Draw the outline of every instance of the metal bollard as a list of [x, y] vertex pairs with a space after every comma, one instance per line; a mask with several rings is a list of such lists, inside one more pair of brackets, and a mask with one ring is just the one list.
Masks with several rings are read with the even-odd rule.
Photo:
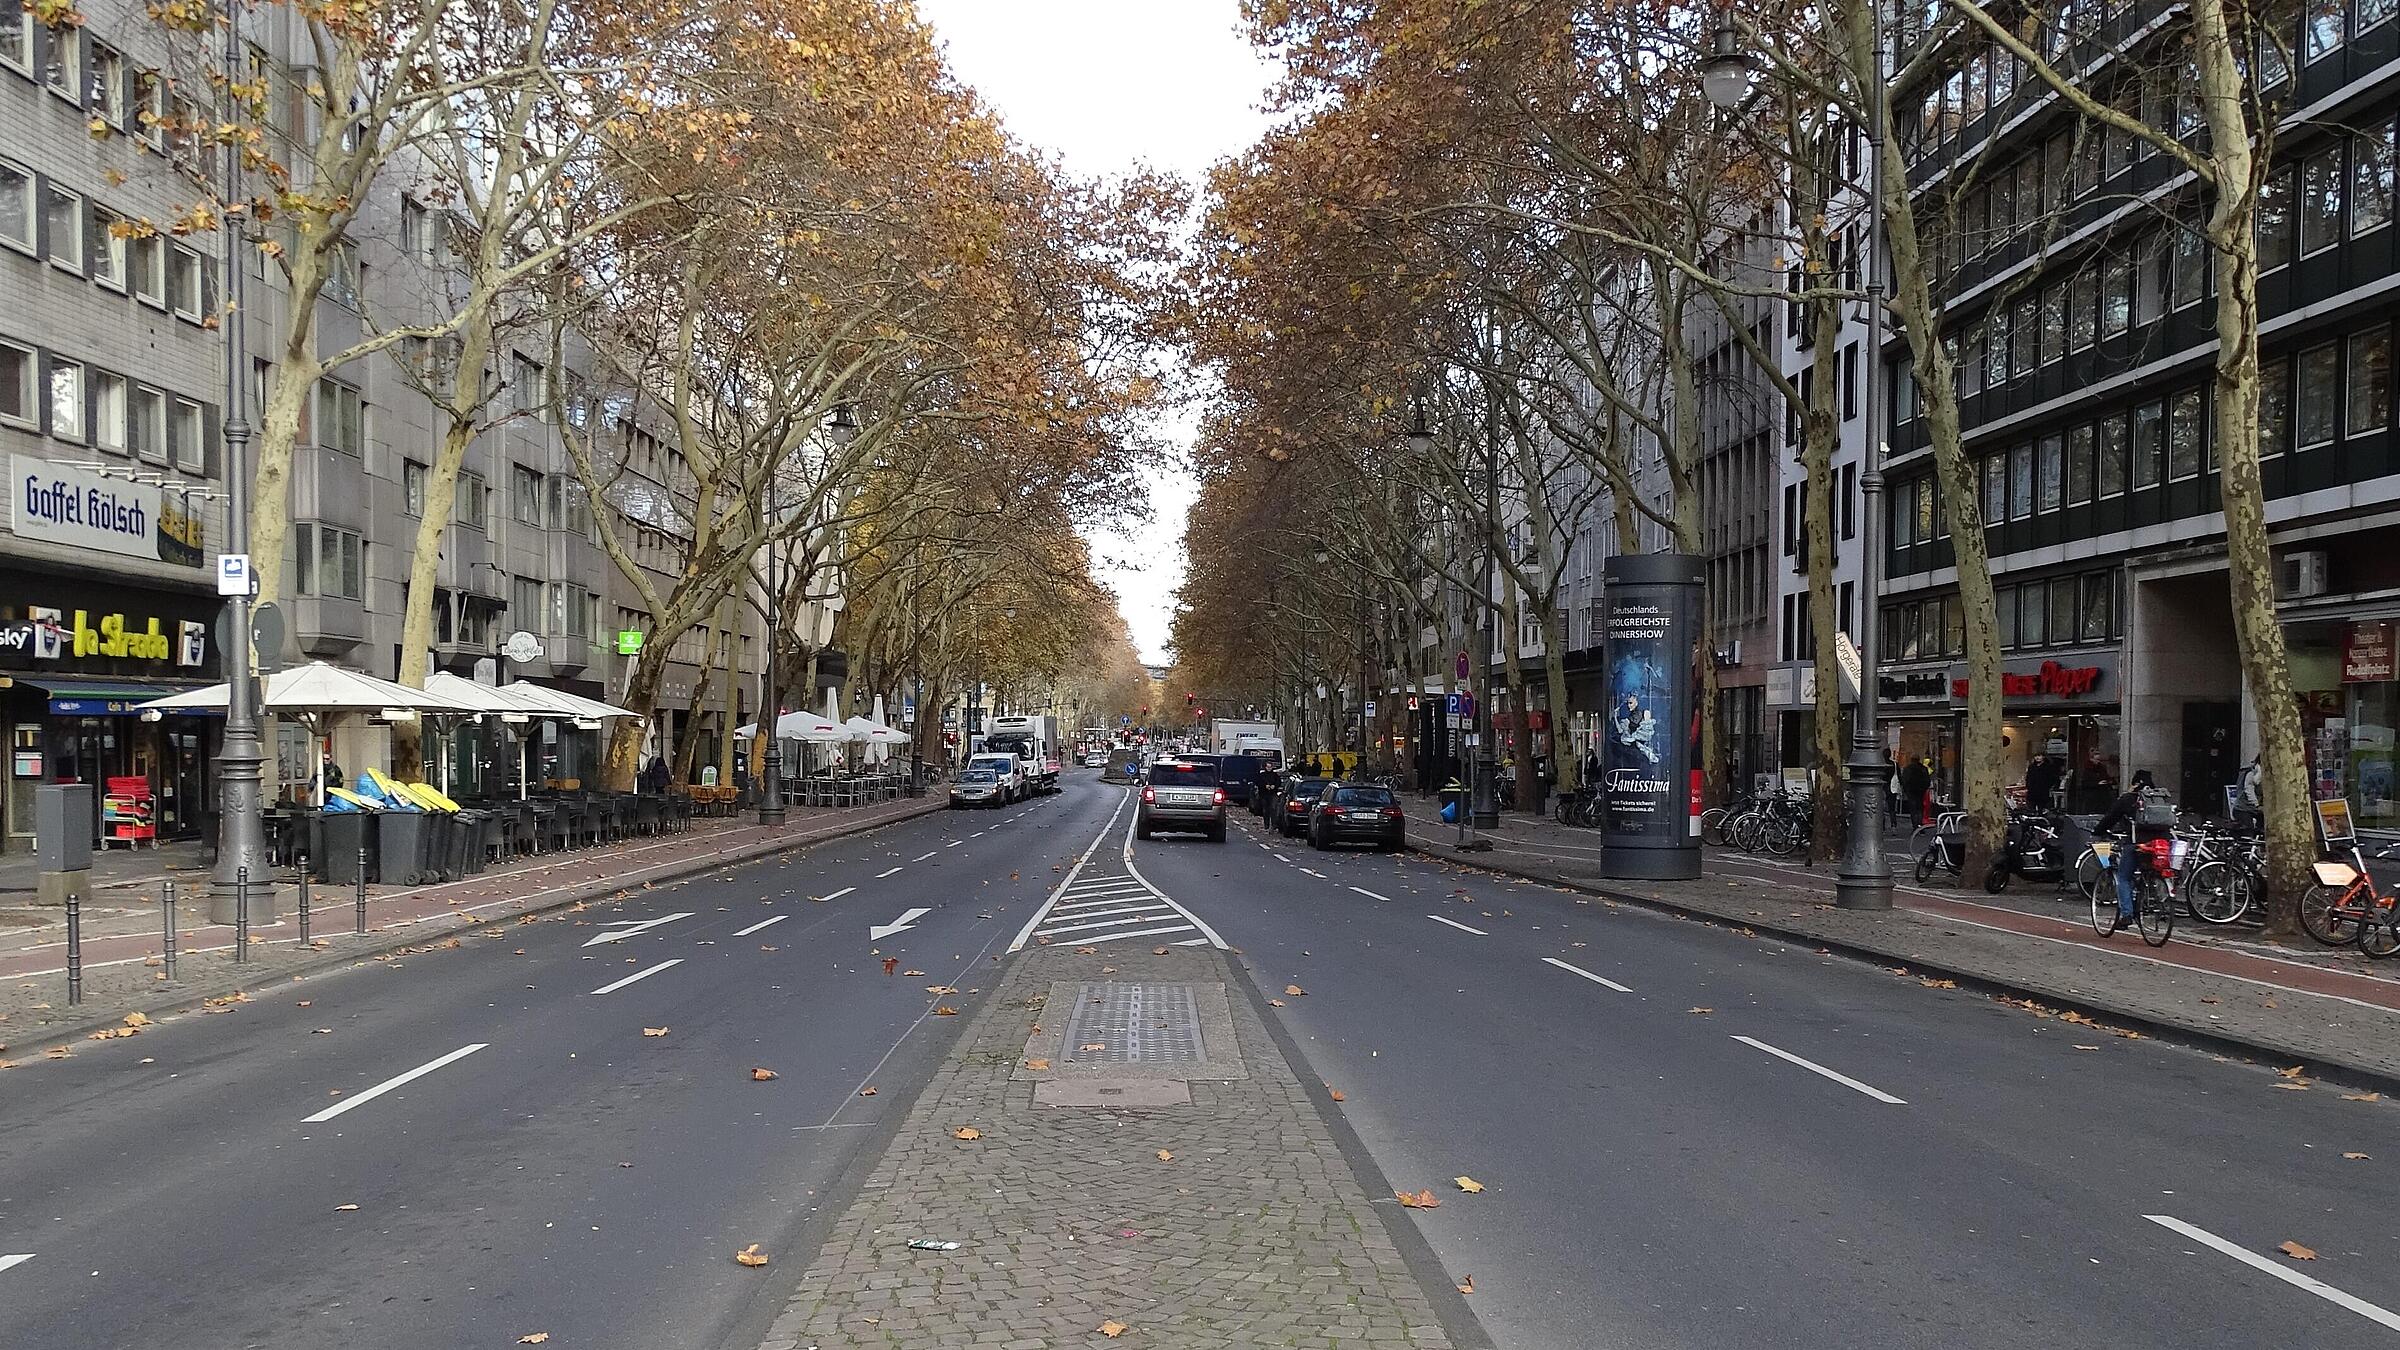
[[236, 889], [235, 962], [246, 962], [249, 958], [249, 872], [246, 865], [237, 866]]
[[363, 842], [358, 850], [355, 899], [355, 932], [362, 935], [367, 932], [367, 873], [368, 851]]
[[82, 1002], [82, 986], [80, 916], [81, 903], [79, 895], [71, 889], [66, 904], [68, 1001], [71, 1006]]
[[311, 921], [310, 914], [311, 892], [311, 879], [306, 856], [302, 854], [299, 859], [298, 897], [297, 904], [299, 942], [304, 948], [311, 942]]
[[172, 982], [176, 977], [177, 945], [177, 886], [170, 880], [165, 887], [163, 925], [163, 966], [165, 977]]

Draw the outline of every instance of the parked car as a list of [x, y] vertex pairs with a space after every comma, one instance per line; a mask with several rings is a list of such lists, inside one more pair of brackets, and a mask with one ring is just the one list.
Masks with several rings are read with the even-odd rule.
[[1203, 832], [1213, 841], [1223, 842], [1227, 834], [1226, 794], [1218, 779], [1218, 767], [1212, 757], [1164, 758], [1153, 763], [1143, 777], [1135, 825], [1136, 837], [1146, 839], [1159, 830]]
[[1287, 778], [1282, 790], [1276, 812], [1271, 822], [1281, 834], [1291, 837], [1303, 836], [1309, 826], [1310, 814], [1317, 800], [1326, 790], [1331, 780], [1311, 777]]
[[1325, 849], [1341, 843], [1365, 842], [1374, 844], [1379, 851], [1396, 851], [1405, 845], [1405, 817], [1398, 798], [1389, 787], [1335, 781], [1320, 793], [1309, 817], [1309, 842], [1313, 848]]
[[1003, 786], [1003, 804], [1012, 803], [1031, 794], [1031, 778], [1022, 759], [1013, 753], [996, 752], [975, 755], [969, 762], [968, 767], [989, 769], [997, 774]]
[[999, 773], [989, 767], [969, 767], [953, 781], [949, 794], [950, 805], [955, 808], [1000, 806], [1006, 802], [1006, 790]]

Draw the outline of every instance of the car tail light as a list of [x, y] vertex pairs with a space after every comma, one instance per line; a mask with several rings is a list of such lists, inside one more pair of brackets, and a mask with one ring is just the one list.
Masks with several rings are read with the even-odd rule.
[[1144, 787], [1142, 794], [1142, 800], [1146, 803], [1155, 803], [1155, 789], [1150, 787]]
[[1213, 804], [1222, 805], [1226, 800], [1226, 794], [1221, 788], [1213, 791]]

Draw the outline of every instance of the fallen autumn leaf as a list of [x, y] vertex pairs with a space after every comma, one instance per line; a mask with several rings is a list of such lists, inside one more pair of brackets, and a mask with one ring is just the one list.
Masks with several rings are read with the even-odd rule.
[[753, 1243], [736, 1252], [735, 1259], [741, 1265], [747, 1267], [761, 1267], [769, 1264], [770, 1257], [759, 1250], [758, 1244]]
[[1112, 1320], [1106, 1320], [1098, 1327], [1098, 1331], [1104, 1336], [1111, 1339], [1120, 1338], [1129, 1328], [1128, 1324]]
[[981, 1131], [973, 1127], [962, 1126], [953, 1131], [953, 1138], [964, 1141], [975, 1141], [983, 1137]]
[[1482, 1184], [1467, 1176], [1460, 1176], [1453, 1179], [1460, 1191], [1472, 1194], [1483, 1192], [1485, 1188]]
[[642, 1033], [644, 1037], [654, 1038], [668, 1036], [670, 1028], [666, 1027], [644, 1027]]
[[774, 1071], [763, 1067], [754, 1067], [750, 1074], [752, 1081], [761, 1082], [772, 1081], [780, 1076]]
[[2291, 1239], [2279, 1244], [2278, 1250], [2294, 1260], [2312, 1261], [2317, 1259], [2317, 1252]]
[[1442, 1202], [1429, 1187], [1414, 1193], [1404, 1192], [1396, 1192], [1396, 1198], [1403, 1207], [1422, 1209], [1438, 1208]]

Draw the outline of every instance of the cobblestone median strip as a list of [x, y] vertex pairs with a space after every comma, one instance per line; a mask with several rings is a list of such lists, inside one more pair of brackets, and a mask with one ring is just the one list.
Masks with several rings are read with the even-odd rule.
[[[1240, 988], [1224, 954], [1205, 948], [1083, 956], [1055, 947], [1026, 952], [910, 1110], [848, 1210], [836, 1219], [761, 1350], [998, 1346], [1030, 1350], [1101, 1344], [1199, 1349], [1261, 1346], [1452, 1346], [1439, 1315], [1313, 1102]], [[1209, 1046], [1210, 1061], [1239, 1060], [1247, 1078], [1190, 1080], [1190, 1105], [1147, 1108], [1037, 1106], [1027, 1044], [1061, 1031], [1072, 1013], [1057, 996], [1108, 981], [1189, 987], [1225, 1009], [1232, 1050]], [[957, 1251], [910, 1250], [917, 1239], [960, 1242]], [[1106, 1322], [1127, 1328], [1114, 1338], [1098, 1330]]]

